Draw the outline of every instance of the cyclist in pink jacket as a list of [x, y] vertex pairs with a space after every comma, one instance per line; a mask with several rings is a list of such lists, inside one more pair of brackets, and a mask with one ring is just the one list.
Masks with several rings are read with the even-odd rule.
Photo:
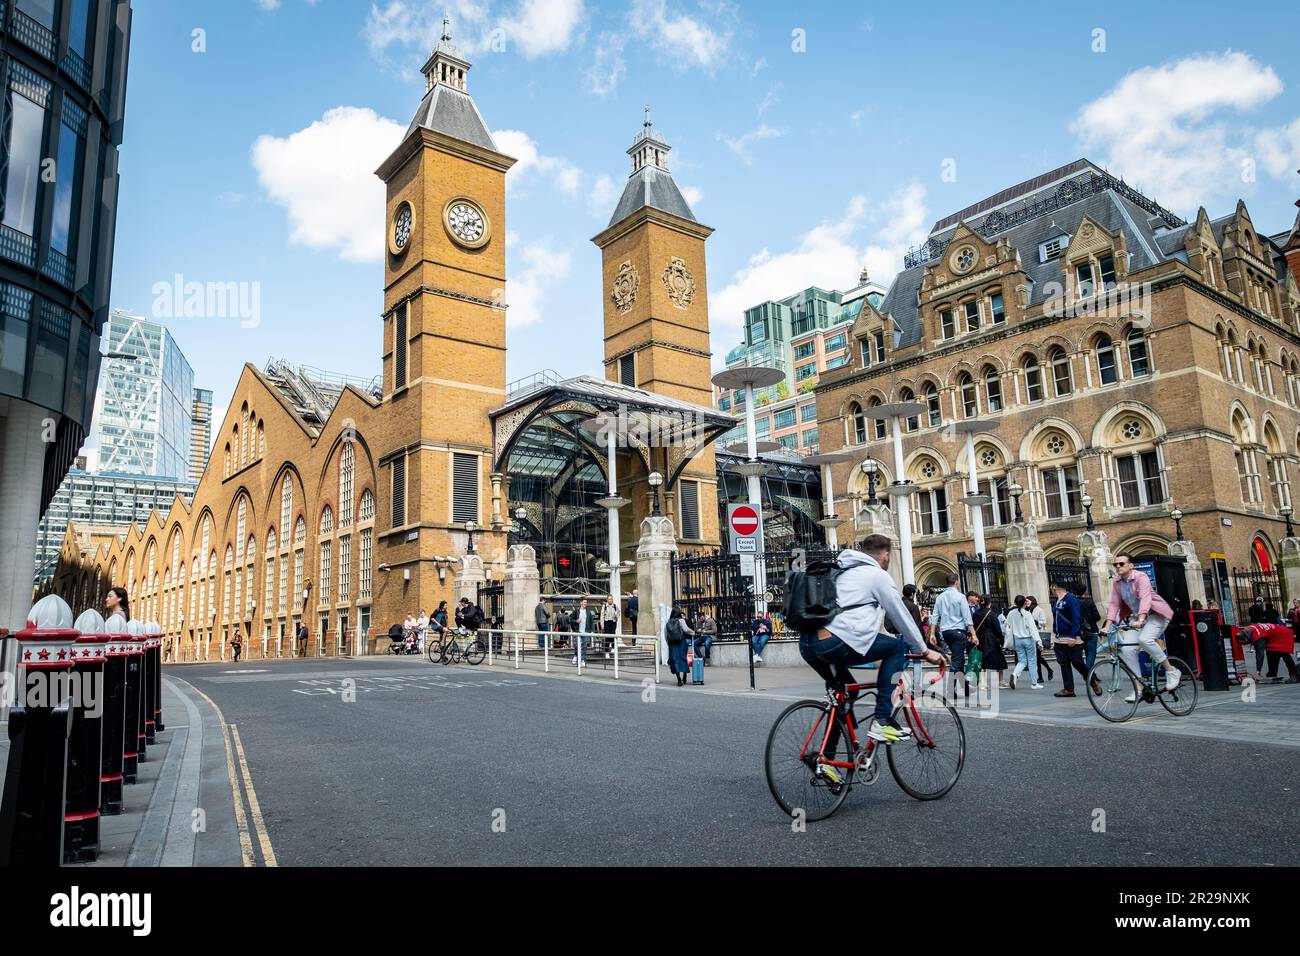
[[[1138, 630], [1136, 641], [1158, 665], [1164, 665], [1167, 691], [1176, 687], [1181, 678], [1180, 672], [1168, 661], [1168, 657], [1157, 641], [1172, 619], [1173, 612], [1168, 603], [1155, 592], [1147, 575], [1135, 568], [1130, 555], [1118, 554], [1114, 559], [1113, 565], [1116, 571], [1107, 616], [1102, 628], [1103, 633], [1123, 618], [1129, 618], [1129, 627]], [[1136, 674], [1141, 673], [1138, 657], [1138, 647], [1126, 642], [1120, 649], [1129, 668]]]

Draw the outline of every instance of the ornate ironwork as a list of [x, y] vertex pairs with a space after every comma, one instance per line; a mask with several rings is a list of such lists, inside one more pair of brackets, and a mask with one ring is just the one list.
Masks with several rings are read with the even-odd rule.
[[1059, 583], [1065, 586], [1071, 593], [1075, 593], [1077, 585], [1084, 585], [1088, 597], [1092, 597], [1092, 581], [1087, 560], [1080, 559], [1060, 558], [1047, 558], [1045, 562], [1047, 578], [1050, 585]]
[[[1051, 193], [1035, 202], [1026, 202], [1019, 208], [1011, 210], [995, 210], [987, 214], [980, 222], [966, 224], [975, 232], [987, 240], [1000, 233], [1072, 204], [1084, 198], [1111, 190], [1151, 214], [1160, 217], [1171, 229], [1188, 225], [1183, 219], [1138, 192], [1123, 181], [1103, 172], [1093, 171], [1089, 175], [1062, 183]], [[911, 249], [905, 256], [903, 266], [907, 269], [938, 260], [947, 248], [948, 240], [933, 235], [922, 246]]]

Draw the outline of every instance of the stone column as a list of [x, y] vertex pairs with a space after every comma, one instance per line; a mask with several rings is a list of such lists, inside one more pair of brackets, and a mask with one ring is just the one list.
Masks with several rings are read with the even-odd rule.
[[673, 599], [672, 560], [677, 552], [674, 525], [670, 517], [653, 515], [642, 520], [640, 540], [638, 544], [636, 573], [639, 598], [638, 635], [654, 636], [658, 634], [660, 625], [659, 610], [661, 605], [671, 607]]
[[491, 528], [495, 531], [502, 531], [505, 525], [503, 514], [503, 486], [505, 475], [499, 472], [490, 473], [491, 496]]
[[472, 602], [477, 602], [479, 586], [485, 582], [486, 578], [482, 559], [476, 554], [469, 554], [461, 557], [454, 578], [454, 592], [456, 601], [463, 597], [468, 599]]
[[1288, 611], [1290, 602], [1300, 597], [1300, 537], [1289, 536], [1281, 539], [1280, 546], [1280, 562], [1282, 582], [1285, 589], [1284, 598], [1288, 606], [1284, 613]]
[[[1006, 526], [1005, 561], [1008, 597], [1013, 598], [1018, 594], [1035, 596], [1045, 611], [1049, 611], [1051, 605], [1044, 551], [1040, 544], [1035, 524], [1029, 523], [1013, 523]], [[1046, 613], [1050, 630], [1051, 614]]]
[[1104, 619], [1108, 607], [1111, 586], [1112, 556], [1105, 532], [1098, 530], [1082, 532], [1078, 538], [1080, 555], [1088, 561], [1088, 568], [1093, 599]]
[[1202, 606], [1206, 605], [1207, 597], [1204, 586], [1203, 568], [1196, 554], [1195, 547], [1191, 541], [1183, 540], [1171, 542], [1168, 546], [1169, 555], [1184, 557], [1189, 606], [1192, 601], [1200, 601]]
[[888, 537], [892, 543], [889, 573], [900, 591], [903, 585], [902, 562], [898, 554], [898, 537], [895, 525], [895, 513], [886, 505], [878, 503], [865, 505], [856, 512], [854, 527], [857, 542], [869, 535], [878, 534]]
[[535, 624], [533, 613], [540, 595], [540, 578], [534, 547], [527, 545], [517, 545], [509, 548], [507, 562], [504, 574], [503, 605], [504, 625], [509, 628], [532, 630]]

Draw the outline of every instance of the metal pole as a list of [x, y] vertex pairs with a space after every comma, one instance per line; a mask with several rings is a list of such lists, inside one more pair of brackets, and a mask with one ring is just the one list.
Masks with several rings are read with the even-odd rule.
[[[983, 564], [986, 558], [986, 546], [981, 505], [971, 505], [973, 534], [975, 549], [980, 565], [979, 579], [981, 593], [987, 593], [988, 585], [986, 574]], [[969, 468], [967, 485], [969, 496], [978, 496], [978, 479], [974, 454], [974, 432], [966, 432], [966, 450]]]
[[[834, 514], [835, 500], [833, 491], [831, 469], [829, 465], [823, 465], [823, 480], [826, 490], [826, 517], [830, 518]], [[828, 545], [831, 551], [838, 551], [837, 529], [833, 526], [828, 526], [826, 532]]]
[[[903, 583], [914, 583], [915, 578], [912, 549], [912, 535], [909, 496], [899, 495], [895, 497], [898, 503], [897, 509], [900, 550], [903, 562]], [[895, 470], [895, 484], [902, 484], [904, 463], [903, 456], [901, 418], [896, 416], [892, 418], [892, 430]]]
[[[750, 474], [747, 478], [747, 488], [748, 502], [760, 516], [758, 531], [757, 553], [755, 557], [754, 596], [755, 618], [760, 619], [764, 617], [766, 610], [766, 603], [764, 599], [766, 574], [765, 561], [765, 537], [762, 519], [760, 476]], [[756, 431], [754, 412], [754, 390], [752, 382], [746, 382], [745, 386], [747, 461], [757, 462]]]

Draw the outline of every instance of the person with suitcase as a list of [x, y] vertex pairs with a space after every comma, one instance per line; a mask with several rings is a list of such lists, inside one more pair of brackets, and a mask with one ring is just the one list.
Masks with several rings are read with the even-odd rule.
[[703, 634], [697, 632], [692, 641], [692, 647], [690, 663], [691, 682], [695, 685], [704, 685], [705, 639]]

